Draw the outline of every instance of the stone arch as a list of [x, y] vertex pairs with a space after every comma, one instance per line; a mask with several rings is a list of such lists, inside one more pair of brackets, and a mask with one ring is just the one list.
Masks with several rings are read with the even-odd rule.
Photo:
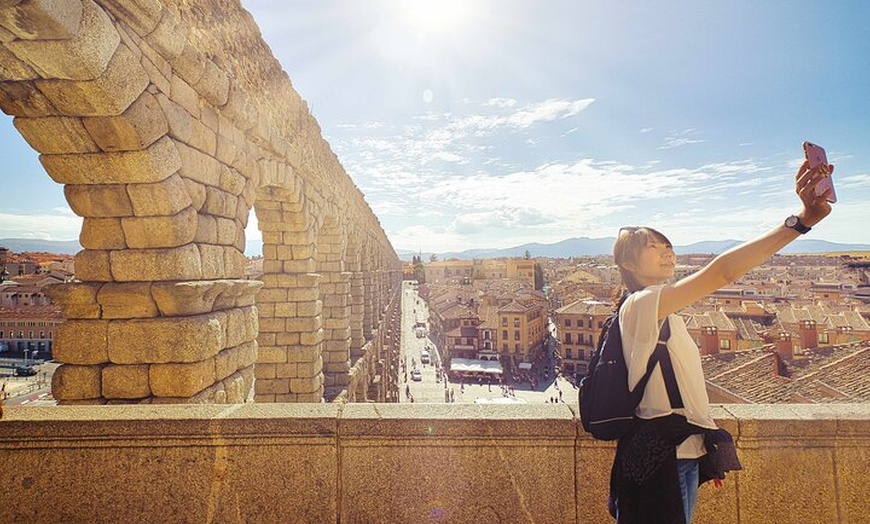
[[[52, 298], [62, 305], [66, 321], [58, 331], [54, 354], [63, 364], [54, 377], [54, 394], [61, 403], [174, 402], [241, 402], [252, 397], [259, 342], [258, 384], [270, 372], [261, 362], [274, 352], [281, 334], [295, 361], [299, 393], [281, 400], [319, 401], [322, 396], [322, 301], [316, 263], [316, 233], [329, 200], [334, 209], [360, 211], [353, 216], [381, 245], [390, 245], [373, 214], [321, 136], [318, 125], [261, 38], [249, 14], [238, 6], [217, 0], [185, 0], [163, 3], [157, 0], [71, 0], [67, 2], [7, 2], [0, 5], [0, 109], [14, 117], [14, 125], [40, 156], [40, 161], [51, 178], [62, 185], [71, 209], [84, 219], [80, 240], [84, 249], [76, 256], [76, 284], [55, 287]], [[275, 246], [260, 299], [270, 315], [258, 314], [254, 300], [262, 283], [244, 279], [245, 226], [255, 201], [258, 217], [277, 202], [284, 217], [264, 220], [264, 247]], [[278, 308], [290, 303], [264, 300], [277, 289], [295, 295], [292, 329], [268, 330]], [[339, 222], [332, 217], [324, 230], [329, 235]], [[221, 12], [217, 22], [209, 13]]]

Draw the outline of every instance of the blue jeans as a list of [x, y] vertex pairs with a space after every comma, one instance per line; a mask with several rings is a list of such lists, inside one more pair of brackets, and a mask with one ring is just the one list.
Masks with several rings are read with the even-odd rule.
[[683, 503], [684, 513], [686, 517], [686, 524], [690, 524], [692, 520], [697, 495], [699, 476], [699, 463], [697, 459], [677, 459], [677, 469]]

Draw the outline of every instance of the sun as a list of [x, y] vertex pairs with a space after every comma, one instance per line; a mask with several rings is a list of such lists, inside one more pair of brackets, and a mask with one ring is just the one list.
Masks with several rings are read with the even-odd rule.
[[465, 0], [403, 0], [399, 5], [402, 12], [402, 19], [409, 25], [424, 33], [453, 33], [469, 23], [472, 14], [471, 9], [472, 2]]

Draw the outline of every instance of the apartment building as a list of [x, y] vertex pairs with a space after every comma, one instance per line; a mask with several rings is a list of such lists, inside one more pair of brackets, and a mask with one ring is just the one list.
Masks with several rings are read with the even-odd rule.
[[533, 302], [523, 303], [513, 300], [497, 309], [499, 327], [496, 338], [496, 346], [499, 353], [504, 357], [508, 358], [512, 364], [533, 363], [542, 356], [543, 343], [545, 334], [546, 310], [542, 304]]
[[4, 357], [50, 359], [57, 329], [63, 322], [60, 306], [51, 305], [39, 305], [10, 309], [0, 308], [0, 353]]
[[556, 326], [557, 348], [557, 359], [561, 360], [560, 365], [564, 373], [570, 376], [585, 373], [592, 353], [598, 345], [600, 335], [605, 321], [612, 313], [612, 308], [609, 304], [599, 301], [579, 300], [555, 310], [553, 322]]

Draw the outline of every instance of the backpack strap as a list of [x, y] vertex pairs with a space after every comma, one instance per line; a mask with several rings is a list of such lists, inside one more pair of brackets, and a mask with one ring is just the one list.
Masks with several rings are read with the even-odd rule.
[[670, 337], [670, 330], [669, 319], [666, 317], [660, 332], [658, 343], [650, 360], [651, 364], [659, 363], [662, 367], [662, 373], [671, 408], [683, 408], [684, 406], [667, 346], [667, 342]]

